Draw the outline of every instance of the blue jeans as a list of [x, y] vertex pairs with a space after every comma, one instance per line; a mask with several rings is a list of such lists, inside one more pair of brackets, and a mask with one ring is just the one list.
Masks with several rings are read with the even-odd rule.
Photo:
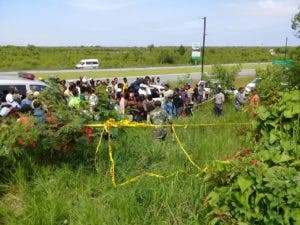
[[165, 102], [164, 108], [166, 111], [168, 115], [168, 118], [171, 119], [173, 114], [173, 103], [171, 102], [167, 102], [166, 104]]

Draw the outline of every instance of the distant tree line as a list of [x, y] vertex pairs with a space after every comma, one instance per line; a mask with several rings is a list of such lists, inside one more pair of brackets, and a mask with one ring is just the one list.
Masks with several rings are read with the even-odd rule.
[[[191, 59], [191, 47], [182, 46], [176, 47], [166, 47], [150, 45], [147, 47], [107, 47], [95, 46], [87, 47], [83, 46], [79, 47], [38, 47], [31, 45], [25, 46], [0, 46], [0, 70], [17, 70], [40, 69], [66, 69], [73, 68], [81, 59], [92, 58], [99, 59], [101, 68], [112, 68], [135, 67], [174, 65], [191, 65], [195, 63]], [[248, 62], [266, 62], [275, 59], [283, 58], [284, 48], [274, 47], [276, 54], [272, 56], [269, 51], [271, 47], [207, 47], [205, 53], [205, 64], [241, 63]]]

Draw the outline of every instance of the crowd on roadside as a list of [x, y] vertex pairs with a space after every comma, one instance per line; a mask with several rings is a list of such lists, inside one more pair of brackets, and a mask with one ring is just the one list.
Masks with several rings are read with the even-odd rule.
[[[88, 113], [93, 113], [100, 97], [97, 88], [101, 87], [105, 90], [110, 102], [109, 107], [118, 111], [122, 116], [131, 115], [133, 121], [141, 122], [149, 120], [150, 112], [155, 109], [155, 101], [161, 101], [161, 107], [166, 111], [168, 119], [175, 117], [182, 117], [192, 115], [195, 103], [200, 103], [208, 99], [205, 91], [204, 84], [202, 83], [192, 85], [188, 83], [181, 87], [174, 87], [173, 89], [166, 83], [162, 85], [159, 77], [151, 77], [147, 76], [143, 78], [138, 78], [129, 85], [127, 78], [123, 78], [120, 82], [119, 78], [100, 80], [87, 79], [82, 77], [76, 81], [68, 83], [64, 80], [55, 79], [56, 83], [60, 85], [60, 94], [65, 100], [67, 107], [71, 109], [80, 109], [83, 102], [89, 106]], [[30, 91], [26, 92], [26, 96], [23, 100], [15, 86], [10, 86], [5, 98], [6, 103], [2, 103], [0, 111], [0, 116], [6, 116], [13, 112], [33, 112], [33, 115], [37, 117], [39, 122], [45, 122], [46, 109], [44, 109], [42, 99], [38, 98], [39, 93]], [[215, 97], [214, 111], [216, 115], [224, 115], [223, 109], [225, 98], [220, 87], [218, 87]], [[245, 95], [244, 88], [239, 88], [239, 92], [235, 97], [235, 109], [238, 110], [246, 104], [247, 99]], [[258, 106], [259, 98], [255, 90], [254, 90], [249, 100], [252, 114], [256, 115], [256, 106]], [[163, 87], [162, 91], [156, 86]], [[149, 86], [153, 86], [150, 90]]]

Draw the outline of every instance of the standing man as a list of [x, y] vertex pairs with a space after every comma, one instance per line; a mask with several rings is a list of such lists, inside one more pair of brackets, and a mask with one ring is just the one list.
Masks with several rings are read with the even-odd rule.
[[173, 102], [175, 114], [176, 117], [182, 116], [183, 115], [183, 111], [184, 103], [182, 99], [182, 98], [179, 88], [176, 88], [174, 89]]
[[235, 107], [236, 111], [239, 111], [240, 108], [244, 106], [246, 100], [245, 95], [244, 88], [242, 87], [241, 86], [238, 90], [238, 92], [235, 97]]
[[205, 83], [201, 82], [198, 87], [198, 102], [200, 103], [204, 101], [205, 99], [204, 92], [205, 94], [204, 84]]
[[[155, 101], [154, 104], [155, 109], [150, 112], [150, 120], [152, 124], [159, 125], [165, 125], [168, 119], [168, 115], [166, 111], [162, 108], [161, 107], [161, 102], [159, 101]], [[158, 126], [158, 127], [153, 128], [153, 132], [152, 135], [154, 140], [164, 140], [167, 134], [166, 128], [162, 126]]]
[[168, 115], [168, 118], [171, 119], [173, 114], [173, 90], [169, 89], [169, 85], [167, 84], [164, 85], [165, 90], [163, 94], [164, 94], [164, 108], [166, 111]]
[[117, 93], [118, 85], [118, 78], [114, 78], [113, 83], [114, 84], [112, 84], [114, 89], [114, 93]]
[[128, 87], [128, 82], [126, 77], [124, 77], [123, 80], [123, 91], [122, 89], [123, 94], [124, 94]]
[[156, 79], [156, 83], [157, 85], [161, 85], [160, 78], [161, 77], [157, 77]]
[[217, 87], [217, 93], [215, 97], [214, 111], [216, 115], [221, 116], [219, 115], [224, 115], [224, 111], [223, 109], [225, 98], [224, 94], [220, 91], [222, 91], [221, 87]]

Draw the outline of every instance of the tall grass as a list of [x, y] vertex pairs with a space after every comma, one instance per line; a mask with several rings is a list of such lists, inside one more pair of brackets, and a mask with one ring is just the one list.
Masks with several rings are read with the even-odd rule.
[[[20, 224], [24, 225], [59, 224], [203, 224], [205, 214], [203, 199], [206, 193], [205, 183], [202, 178], [191, 175], [198, 172], [188, 161], [169, 132], [165, 142], [153, 143], [151, 135], [151, 129], [133, 128], [127, 128], [119, 131], [119, 135], [113, 140], [113, 153], [116, 165], [116, 179], [118, 183], [146, 171], [167, 175], [179, 169], [184, 169], [190, 174], [179, 174], [171, 178], [163, 179], [144, 177], [136, 182], [124, 187], [114, 188], [111, 183], [109, 171], [109, 163], [107, 151], [107, 142], [103, 143], [98, 157], [96, 170], [82, 166], [73, 167], [71, 162], [59, 166], [43, 165], [37, 166], [34, 162], [30, 162], [25, 165], [20, 164], [14, 176], [14, 180], [7, 186], [0, 200], [0, 224]], [[185, 147], [195, 162], [202, 166], [210, 165], [214, 159], [222, 159], [231, 155], [236, 151], [243, 148], [249, 148], [249, 144], [246, 140], [244, 126], [232, 126], [200, 127], [176, 128], [176, 132]], [[207, 123], [230, 122], [246, 122], [250, 120], [248, 114], [234, 111], [232, 103], [228, 102], [225, 106], [225, 114], [222, 118], [212, 115], [212, 107], [211, 103], [202, 106], [195, 112], [193, 117], [187, 117], [183, 119], [172, 121], [176, 123]]]

